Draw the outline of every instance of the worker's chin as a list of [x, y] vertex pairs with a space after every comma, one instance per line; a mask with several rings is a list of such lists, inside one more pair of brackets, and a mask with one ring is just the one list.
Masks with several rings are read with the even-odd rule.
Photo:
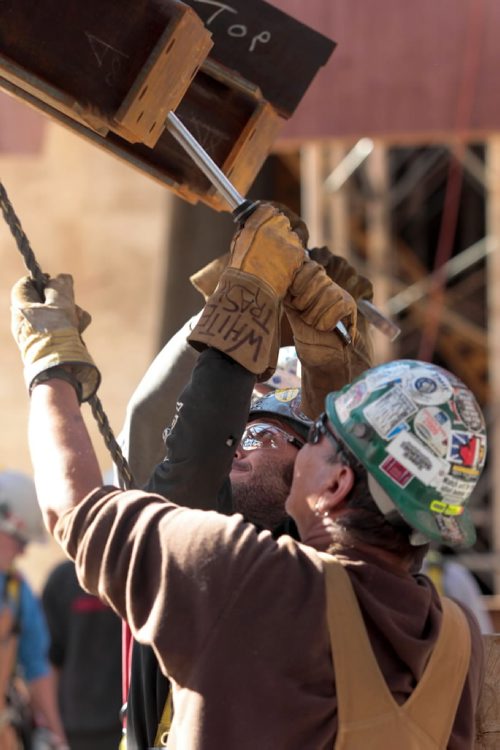
[[230, 474], [230, 482], [233, 487], [238, 486], [245, 486], [251, 484], [251, 476], [248, 471], [232, 470]]

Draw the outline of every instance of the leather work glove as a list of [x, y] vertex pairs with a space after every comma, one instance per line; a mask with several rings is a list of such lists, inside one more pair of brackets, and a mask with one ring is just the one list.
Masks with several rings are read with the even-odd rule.
[[289, 289], [285, 302], [287, 308], [291, 308], [299, 312], [304, 322], [320, 331], [331, 331], [339, 321], [343, 321], [353, 337], [356, 330], [357, 310], [355, 301], [349, 293], [328, 276], [324, 268], [314, 261], [308, 259], [296, 275]]
[[260, 379], [267, 379], [275, 369], [279, 346], [279, 325], [281, 313], [281, 303], [298, 271], [306, 259], [305, 250], [297, 234], [292, 230], [290, 222], [280, 210], [263, 202], [247, 220], [243, 228], [236, 233], [231, 246], [231, 253], [228, 264], [222, 273], [217, 288], [208, 299], [200, 319], [188, 339], [195, 348], [200, 350], [208, 346], [216, 348], [230, 356]]
[[[307, 416], [314, 419], [323, 411], [325, 398], [329, 392], [338, 390], [371, 366], [373, 361], [373, 349], [369, 334], [369, 323], [363, 315], [358, 315], [356, 329], [351, 329], [352, 343], [348, 346], [334, 329], [323, 331], [305, 321], [303, 316], [295, 307], [290, 306], [287, 301], [285, 311], [291, 327], [298, 356], [302, 365], [302, 409]], [[355, 270], [344, 258], [334, 255], [326, 248], [318, 248], [310, 251], [310, 256], [319, 262], [325, 269], [328, 277], [335, 280], [336, 285], [348, 291], [354, 301], [363, 298], [371, 300], [373, 296], [372, 286], [368, 279], [358, 274]]]
[[44, 291], [46, 301], [42, 302], [31, 277], [23, 277], [13, 286], [11, 294], [11, 331], [20, 350], [24, 366], [24, 375], [26, 384], [29, 390], [35, 378], [51, 368], [58, 366], [68, 366], [69, 371], [81, 386], [81, 400], [86, 401], [94, 395], [100, 383], [100, 374], [89, 353], [80, 335], [90, 323], [91, 318], [89, 314], [74, 304], [73, 277], [68, 274], [60, 274], [54, 278], [49, 279]]
[[230, 252], [228, 252], [213, 260], [190, 276], [190, 281], [194, 288], [204, 297], [205, 303], [215, 290], [222, 274], [228, 264], [230, 257]]
[[345, 258], [334, 254], [325, 246], [309, 249], [309, 257], [325, 268], [327, 275], [348, 292], [356, 301], [362, 299], [373, 300], [373, 287], [371, 282], [365, 277], [357, 273], [356, 271]]
[[[195, 289], [202, 294], [206, 301], [215, 290], [220, 279], [221, 274], [227, 266], [231, 256], [230, 251], [213, 260], [190, 276], [190, 280]], [[290, 225], [292, 229], [298, 236], [304, 248], [307, 247], [309, 233], [306, 225], [300, 217], [283, 204], [269, 200], [268, 204], [276, 208], [289, 219]]]

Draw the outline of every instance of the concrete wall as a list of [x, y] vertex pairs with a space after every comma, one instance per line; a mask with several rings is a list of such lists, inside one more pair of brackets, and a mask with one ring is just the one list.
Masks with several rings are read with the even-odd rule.
[[[99, 395], [115, 432], [119, 431], [127, 400], [157, 348], [160, 320], [164, 248], [171, 198], [165, 189], [55, 124], [45, 120], [39, 153], [0, 152], [0, 177], [43, 270], [53, 275], [62, 272], [73, 273], [78, 303], [92, 313], [93, 321], [84, 338], [103, 376]], [[0, 467], [31, 471], [26, 436], [28, 403], [18, 351], [10, 333], [9, 297], [12, 284], [27, 271], [6, 223], [0, 221], [0, 397], [2, 428]], [[29, 554], [24, 564], [36, 586], [40, 584], [54, 557], [54, 547], [50, 544]], [[83, 406], [84, 412], [92, 434], [103, 472], [110, 468], [110, 460], [88, 406]]]

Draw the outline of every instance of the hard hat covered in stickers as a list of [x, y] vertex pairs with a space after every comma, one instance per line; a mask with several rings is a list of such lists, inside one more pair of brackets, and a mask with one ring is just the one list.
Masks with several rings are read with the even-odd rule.
[[257, 399], [252, 403], [249, 415], [249, 421], [259, 419], [267, 416], [289, 424], [305, 443], [312, 422], [301, 410], [301, 388], [286, 388], [284, 389], [277, 389]]
[[474, 543], [476, 536], [467, 505], [481, 473], [486, 458], [486, 434], [484, 418], [473, 394], [456, 376], [436, 365], [414, 360], [398, 360], [368, 370], [339, 392], [328, 394], [326, 401], [327, 415], [339, 436], [367, 471], [370, 490], [380, 510], [389, 518], [395, 509], [410, 526], [423, 536], [421, 542], [433, 540], [453, 546], [469, 546]]
[[45, 528], [37, 500], [35, 486], [31, 477], [21, 472], [9, 470], [0, 471], [0, 530], [9, 535], [19, 540], [23, 545], [33, 541], [42, 542], [46, 540]]

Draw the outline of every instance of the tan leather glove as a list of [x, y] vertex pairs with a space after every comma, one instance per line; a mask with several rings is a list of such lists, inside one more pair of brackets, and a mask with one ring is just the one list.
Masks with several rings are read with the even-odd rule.
[[67, 366], [81, 386], [81, 397], [84, 402], [95, 394], [100, 382], [100, 374], [80, 335], [91, 321], [90, 315], [74, 304], [73, 278], [67, 274], [61, 274], [49, 280], [45, 288], [45, 302], [41, 302], [39, 294], [30, 277], [23, 277], [13, 286], [11, 294], [11, 329], [15, 340], [20, 350], [24, 366], [25, 385], [29, 388], [36, 376], [55, 366]]
[[312, 260], [307, 260], [296, 275], [293, 282], [290, 286], [285, 302], [287, 308], [291, 308], [300, 313], [302, 321], [320, 331], [331, 331], [339, 321], [343, 321], [353, 337], [356, 331], [357, 313], [356, 304], [352, 296], [328, 276], [324, 268]]
[[305, 262], [305, 252], [299, 237], [292, 230], [289, 220], [277, 208], [264, 203], [259, 206], [233, 238], [229, 262], [222, 274], [216, 290], [208, 299], [201, 317], [188, 340], [198, 350], [210, 345], [229, 355], [260, 379], [267, 379], [275, 369], [279, 345], [279, 323], [281, 312], [281, 302], [300, 267]]
[[346, 259], [331, 252], [327, 246], [309, 249], [309, 257], [325, 268], [327, 275], [348, 292], [356, 301], [362, 299], [373, 300], [373, 287], [371, 282], [365, 277], [358, 273], [355, 269]]
[[286, 307], [286, 314], [292, 328], [296, 350], [301, 363], [301, 383], [302, 391], [301, 410], [313, 420], [324, 410], [325, 397], [329, 392], [338, 390], [351, 381], [364, 371], [372, 366], [373, 354], [372, 344], [365, 332], [365, 321], [363, 321], [355, 332], [352, 344], [346, 344], [337, 332], [321, 332], [305, 323], [298, 312]]
[[[190, 280], [195, 289], [202, 294], [205, 300], [214, 292], [220, 279], [222, 273], [227, 266], [232, 253], [228, 252], [211, 261], [203, 267], [190, 276]], [[298, 236], [305, 249], [309, 236], [307, 227], [300, 217], [283, 204], [271, 200], [268, 204], [278, 209], [289, 220], [291, 228]]]
[[230, 257], [230, 251], [213, 260], [190, 276], [190, 281], [196, 290], [202, 294], [206, 302], [215, 290], [222, 274], [228, 264]]
[[[347, 346], [335, 330], [321, 331], [306, 322], [302, 314], [287, 304], [285, 310], [292, 330], [297, 353], [302, 365], [302, 411], [311, 418], [316, 418], [324, 408], [324, 403], [327, 393], [338, 390], [373, 365], [373, 349], [369, 334], [369, 325], [363, 315], [358, 315], [356, 328], [352, 333], [353, 343]], [[355, 303], [359, 298], [373, 299], [373, 288], [368, 279], [359, 275], [345, 259], [334, 255], [326, 248], [318, 248], [310, 251], [310, 255], [324, 267], [329, 277], [334, 279], [338, 286], [342, 287], [349, 292]]]

